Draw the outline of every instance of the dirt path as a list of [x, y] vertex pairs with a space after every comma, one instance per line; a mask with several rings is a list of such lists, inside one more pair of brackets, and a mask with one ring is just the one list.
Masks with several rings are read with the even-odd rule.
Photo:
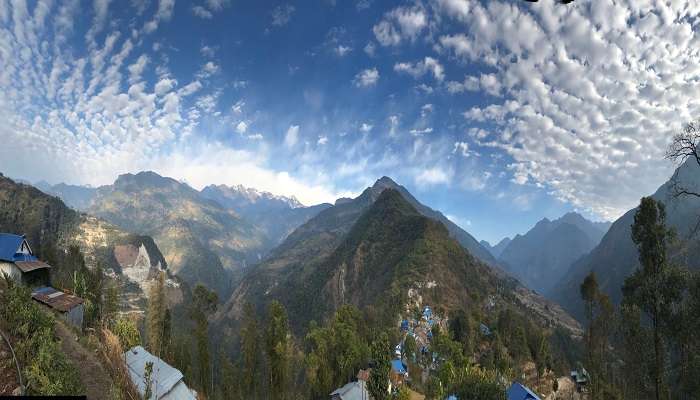
[[91, 400], [95, 400], [107, 398], [112, 387], [112, 379], [103, 367], [96, 354], [83, 346], [77, 342], [75, 334], [67, 327], [62, 322], [57, 320], [56, 325], [56, 334], [61, 340], [61, 347], [63, 351], [78, 370], [81, 381], [86, 390], [87, 399]]

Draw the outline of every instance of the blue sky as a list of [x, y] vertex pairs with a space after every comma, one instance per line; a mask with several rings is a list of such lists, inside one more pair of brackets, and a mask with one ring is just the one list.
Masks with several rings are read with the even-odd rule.
[[0, 137], [0, 172], [19, 178], [96, 185], [111, 183], [118, 174], [149, 169], [187, 182], [198, 189], [209, 183], [239, 184], [299, 198], [306, 205], [356, 194], [383, 175], [391, 176], [431, 207], [441, 210], [477, 238], [492, 241], [529, 229], [537, 220], [577, 210], [592, 219], [615, 219], [668, 178], [673, 168], [662, 156], [672, 134], [698, 113], [700, 106], [699, 6], [693, 2], [611, 1], [594, 7], [582, 1], [568, 7], [549, 0], [534, 4], [517, 0], [420, 0], [400, 2], [315, 0], [302, 2], [202, 0], [198, 1], [167, 0], [18, 2], [0, 2]]

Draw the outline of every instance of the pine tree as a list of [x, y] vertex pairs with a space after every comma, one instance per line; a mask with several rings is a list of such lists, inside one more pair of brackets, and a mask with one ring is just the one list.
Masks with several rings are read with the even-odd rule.
[[156, 356], [161, 357], [163, 350], [163, 345], [164, 323], [166, 306], [165, 301], [164, 285], [165, 281], [165, 273], [161, 271], [156, 279], [151, 285], [148, 298], [147, 323], [147, 334], [149, 351]]
[[199, 385], [200, 389], [208, 396], [211, 392], [212, 383], [211, 366], [208, 336], [208, 318], [211, 313], [215, 311], [218, 302], [218, 298], [215, 292], [209, 291], [206, 287], [201, 284], [197, 284], [193, 293], [193, 304], [190, 310], [190, 318], [194, 321], [195, 325], [194, 334], [197, 348]]
[[268, 324], [265, 335], [265, 348], [269, 369], [269, 398], [276, 399], [286, 399], [288, 390], [289, 378], [290, 346], [290, 335], [287, 314], [282, 304], [277, 301], [272, 301], [268, 308]]
[[371, 353], [374, 364], [370, 375], [370, 379], [368, 383], [368, 391], [374, 400], [386, 400], [388, 397], [388, 379], [390, 367], [390, 361], [389, 354], [391, 346], [387, 332], [382, 332], [371, 345]]
[[257, 399], [259, 396], [259, 389], [258, 380], [260, 376], [260, 372], [261, 362], [260, 358], [261, 346], [259, 340], [259, 326], [252, 304], [246, 303], [244, 307], [243, 319], [241, 335], [242, 371], [243, 369], [242, 384], [243, 393], [247, 399]]
[[638, 306], [650, 318], [654, 352], [652, 373], [656, 400], [668, 397], [665, 381], [666, 346], [663, 331], [668, 325], [682, 297], [682, 286], [685, 279], [679, 274], [677, 269], [670, 266], [667, 259], [667, 248], [673, 234], [666, 226], [664, 205], [649, 197], [641, 199], [640, 205], [634, 216], [634, 223], [632, 227], [632, 240], [637, 245], [639, 253], [639, 260], [641, 267], [625, 280], [623, 287], [624, 302]]

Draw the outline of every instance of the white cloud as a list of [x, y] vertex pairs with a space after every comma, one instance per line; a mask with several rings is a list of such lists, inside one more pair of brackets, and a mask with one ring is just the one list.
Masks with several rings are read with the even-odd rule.
[[373, 128], [373, 126], [374, 125], [363, 122], [360, 126], [360, 128], [359, 128], [362, 133], [369, 133]]
[[370, 87], [376, 85], [379, 79], [380, 75], [376, 68], [372, 68], [370, 69], [366, 69], [359, 72], [355, 77], [353, 81], [356, 87]]
[[415, 136], [423, 135], [424, 134], [428, 134], [433, 132], [433, 128], [431, 127], [425, 127], [427, 128], [419, 129], [415, 128], [410, 130], [409, 133], [410, 133]]
[[454, 145], [453, 153], [460, 153], [463, 157], [467, 157], [470, 155], [469, 146], [467, 142], [455, 142]]
[[192, 7], [192, 11], [194, 15], [203, 19], [212, 19], [213, 17], [213, 13], [201, 6], [197, 5]]
[[394, 65], [394, 71], [401, 73], [406, 73], [417, 79], [428, 73], [432, 73], [435, 79], [439, 81], [442, 81], [444, 77], [444, 68], [439, 62], [439, 61], [431, 57], [425, 57], [425, 59], [416, 63], [404, 62], [398, 63]]
[[339, 46], [334, 47], [334, 52], [340, 57], [342, 57], [352, 51], [352, 48], [348, 46], [341, 45], [337, 45]]
[[283, 26], [287, 24], [291, 19], [291, 17], [295, 10], [294, 6], [288, 4], [284, 5], [281, 5], [274, 8], [272, 12], [272, 25], [277, 26]]
[[214, 47], [206, 45], [204, 45], [200, 48], [200, 52], [203, 56], [211, 58], [214, 57], [218, 49], [218, 46], [214, 46]]
[[440, 167], [432, 167], [434, 168], [425, 169], [419, 172], [414, 178], [416, 185], [422, 187], [449, 183], [450, 179], [449, 174]]
[[317, 144], [320, 145], [324, 145], [328, 143], [328, 138], [329, 137], [321, 135], [323, 136], [319, 136], [318, 141], [317, 139]]
[[399, 116], [397, 115], [392, 115], [390, 116], [389, 117], [389, 121], [390, 127], [389, 134], [390, 136], [394, 136], [396, 135], [399, 123]]
[[376, 45], [371, 41], [367, 43], [363, 50], [368, 56], [373, 57], [375, 56], [376, 49]]
[[240, 134], [244, 134], [247, 132], [248, 128], [248, 124], [244, 121], [240, 121], [236, 126], [236, 131]]
[[242, 100], [238, 100], [232, 107], [232, 112], [236, 114], [241, 114], [244, 106], [245, 106], [245, 102]]
[[177, 81], [173, 79], [167, 78], [163, 78], [157, 82], [154, 89], [156, 94], [156, 95], [161, 96], [168, 92], [177, 85]]
[[400, 44], [402, 40], [414, 41], [421, 32], [428, 24], [428, 17], [422, 6], [415, 6], [413, 7], [398, 7], [385, 14], [384, 18], [378, 24], [373, 27], [373, 32], [378, 42], [384, 46], [394, 46]]
[[289, 148], [293, 147], [297, 144], [298, 140], [299, 129], [300, 129], [298, 125], [291, 125], [288, 129], [285, 135], [284, 142], [285, 146]]

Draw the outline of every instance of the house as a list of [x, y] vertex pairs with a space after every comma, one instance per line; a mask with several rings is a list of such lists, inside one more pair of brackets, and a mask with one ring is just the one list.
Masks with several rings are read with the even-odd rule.
[[357, 375], [357, 379], [361, 381], [368, 382], [370, 378], [371, 370], [371, 368], [367, 368], [369, 369], [361, 369], [359, 370]]
[[515, 381], [506, 392], [506, 396], [507, 400], [542, 400], [535, 393], [525, 386]]
[[430, 320], [432, 317], [432, 310], [429, 306], [425, 306], [423, 310], [423, 318], [426, 320]]
[[366, 387], [366, 381], [360, 380], [355, 382], [351, 382], [338, 389], [337, 389], [330, 394], [330, 400], [368, 400], [372, 399]]
[[452, 394], [453, 395], [449, 395], [446, 399], [447, 400], [458, 400], [458, 397], [456, 395]]
[[393, 386], [396, 387], [400, 386], [407, 380], [408, 376], [408, 369], [401, 359], [395, 359], [391, 361], [390, 380]]
[[184, 382], [182, 373], [159, 358], [153, 355], [140, 346], [136, 346], [124, 353], [125, 360], [131, 381], [136, 387], [143, 398], [146, 392], [146, 367], [148, 363], [152, 363], [152, 372], [150, 378], [152, 396], [149, 400], [196, 400], [196, 393], [188, 388]]
[[18, 235], [6, 233], [0, 233], [0, 275], [5, 274], [18, 283], [29, 287], [44, 286], [48, 284], [49, 280], [49, 265], [39, 260], [33, 253], [24, 235]]
[[578, 370], [571, 371], [570, 375], [576, 386], [576, 389], [579, 393], [584, 391], [590, 379], [590, 377], [586, 369], [581, 366]]
[[62, 292], [49, 286], [36, 289], [32, 292], [32, 298], [56, 312], [65, 320], [69, 323], [81, 329], [82, 327], [84, 312], [84, 301], [82, 298]]
[[408, 320], [404, 319], [405, 320], [402, 320], [400, 328], [401, 331], [408, 331], [409, 329], [409, 324]]
[[491, 336], [492, 332], [489, 327], [482, 323], [480, 323], [480, 331], [482, 335], [487, 336]]

